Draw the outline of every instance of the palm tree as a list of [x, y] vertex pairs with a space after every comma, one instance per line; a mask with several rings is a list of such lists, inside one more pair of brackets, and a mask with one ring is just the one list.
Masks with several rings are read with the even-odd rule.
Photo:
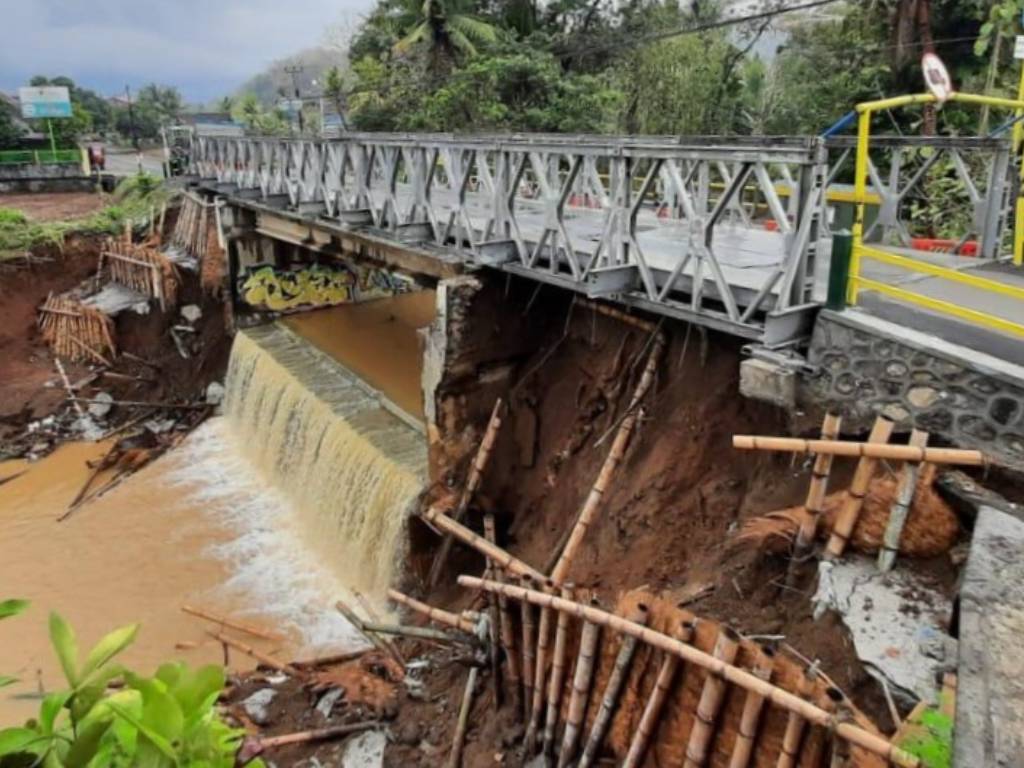
[[469, 6], [466, 0], [399, 0], [398, 28], [404, 32], [404, 36], [395, 44], [395, 50], [401, 54], [407, 53], [415, 47], [422, 44], [427, 46], [430, 67], [436, 74], [452, 63], [458, 55], [475, 56], [477, 52], [476, 44], [493, 42], [498, 38], [495, 27], [468, 14]]

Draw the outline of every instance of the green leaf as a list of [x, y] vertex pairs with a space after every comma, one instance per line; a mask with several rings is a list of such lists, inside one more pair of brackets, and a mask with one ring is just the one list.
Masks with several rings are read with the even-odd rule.
[[19, 614], [25, 611], [30, 605], [30, 601], [22, 599], [9, 599], [0, 602], [0, 619], [8, 618]]
[[44, 745], [49, 740], [32, 729], [26, 728], [9, 728], [0, 731], [0, 757], [23, 753], [40, 754]]
[[88, 678], [93, 672], [101, 667], [131, 644], [137, 635], [139, 624], [133, 624], [115, 630], [102, 638], [90, 652], [80, 673], [82, 678]]
[[61, 710], [72, 695], [72, 691], [64, 691], [48, 695], [44, 698], [40, 707], [39, 726], [43, 734], [49, 736], [54, 733], [54, 726], [57, 718]]
[[176, 763], [176, 755], [169, 741], [121, 706], [111, 703], [109, 705], [115, 712], [120, 717], [135, 727], [140, 734], [162, 754]]
[[70, 626], [55, 612], [50, 612], [49, 627], [51, 641], [60, 662], [68, 683], [74, 688], [77, 683], [76, 669], [78, 652], [74, 633]]
[[72, 743], [68, 752], [63, 761], [65, 768], [83, 768], [90, 762], [97, 752], [100, 742], [111, 726], [112, 720], [96, 721], [80, 728], [77, 736]]

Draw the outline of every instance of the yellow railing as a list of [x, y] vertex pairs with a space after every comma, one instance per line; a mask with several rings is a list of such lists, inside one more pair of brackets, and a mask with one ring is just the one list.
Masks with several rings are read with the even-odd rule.
[[[875, 112], [911, 105], [937, 102], [936, 97], [930, 94], [914, 94], [858, 104], [856, 108], [859, 115], [855, 165], [854, 200], [856, 211], [852, 234], [852, 249], [850, 258], [847, 300], [850, 305], [856, 305], [859, 289], [872, 290], [905, 302], [993, 329], [1024, 336], [1024, 324], [981, 311], [863, 276], [862, 265], [865, 260], [872, 260], [915, 273], [927, 275], [995, 295], [1006, 296], [1021, 302], [1019, 317], [1024, 318], [1024, 289], [964, 271], [939, 266], [929, 262], [890, 252], [864, 243], [865, 205], [868, 201], [868, 160], [871, 119]], [[1024, 101], [955, 92], [949, 100], [1015, 110], [1018, 114], [1024, 114]], [[1017, 200], [1015, 214], [1013, 261], [1019, 267], [1024, 259], [1024, 196]], [[1024, 181], [1024, 162], [1021, 174]]]

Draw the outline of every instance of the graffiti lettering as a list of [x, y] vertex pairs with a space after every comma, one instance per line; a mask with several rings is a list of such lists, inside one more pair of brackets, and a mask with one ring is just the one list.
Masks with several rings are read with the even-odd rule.
[[375, 267], [339, 264], [328, 266], [316, 265], [298, 270], [278, 270], [269, 265], [255, 267], [239, 275], [238, 294], [252, 308], [282, 311], [356, 302], [396, 295], [413, 289], [411, 280]]

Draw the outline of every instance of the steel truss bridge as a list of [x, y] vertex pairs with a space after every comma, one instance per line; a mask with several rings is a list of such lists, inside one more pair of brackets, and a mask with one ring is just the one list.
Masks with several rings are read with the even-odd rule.
[[[839, 182], [852, 173], [853, 139], [625, 137], [546, 135], [471, 136], [373, 133], [320, 140], [194, 136], [189, 171], [202, 186], [235, 204], [274, 212], [313, 230], [341, 233], [362, 232], [389, 239], [411, 251], [492, 268], [721, 330], [775, 348], [804, 338], [825, 296], [832, 228], [844, 204], [853, 204], [852, 186]], [[867, 159], [870, 184], [865, 201], [870, 209], [865, 237], [957, 270], [997, 259], [1011, 201], [1012, 162], [1006, 140], [938, 139], [875, 139]], [[964, 207], [965, 232], [946, 254], [923, 253], [909, 226], [931, 168], [945, 160]], [[981, 258], [958, 255], [969, 245]]]

